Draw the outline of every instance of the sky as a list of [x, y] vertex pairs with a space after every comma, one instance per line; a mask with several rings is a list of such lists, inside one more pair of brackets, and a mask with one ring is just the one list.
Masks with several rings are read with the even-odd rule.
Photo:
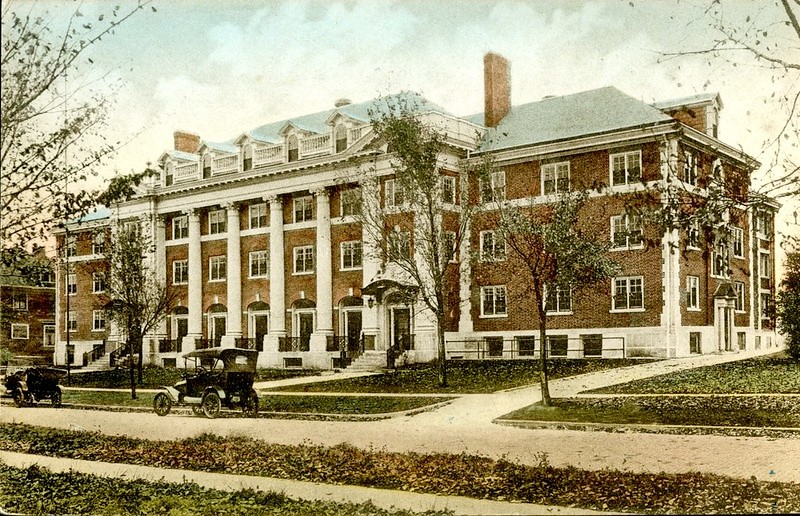
[[[551, 95], [563, 95], [611, 85], [647, 103], [706, 92], [720, 92], [723, 102], [719, 138], [759, 158], [763, 140], [776, 132], [782, 120], [769, 96], [777, 89], [766, 72], [751, 66], [729, 67], [700, 58], [662, 59], [665, 53], [699, 48], [713, 39], [702, 12], [710, 0], [597, 0], [581, 1], [523, 0], [429, 0], [269, 1], [155, 0], [93, 49], [88, 76], [119, 84], [109, 122], [111, 135], [129, 143], [100, 171], [103, 178], [140, 169], [172, 147], [174, 130], [194, 131], [207, 141], [225, 141], [266, 123], [332, 108], [339, 97], [359, 102], [402, 90], [417, 91], [458, 116], [483, 112], [483, 55], [490, 50], [502, 54], [511, 61], [512, 104], [524, 104]], [[87, 20], [109, 10], [111, 3], [96, 1], [16, 0], [16, 11], [47, 10], [57, 24], [79, 9]], [[769, 25], [772, 3], [761, 0], [724, 0], [725, 16], [736, 22], [750, 16]], [[121, 12], [135, 4], [121, 0]]]

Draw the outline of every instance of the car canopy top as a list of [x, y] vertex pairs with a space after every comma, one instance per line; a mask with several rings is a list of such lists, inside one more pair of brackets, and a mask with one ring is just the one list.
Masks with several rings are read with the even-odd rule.
[[192, 351], [183, 355], [183, 358], [216, 359], [223, 361], [224, 366], [224, 370], [228, 372], [254, 372], [256, 368], [257, 357], [259, 352], [254, 350], [235, 348], [228, 348], [214, 347]]

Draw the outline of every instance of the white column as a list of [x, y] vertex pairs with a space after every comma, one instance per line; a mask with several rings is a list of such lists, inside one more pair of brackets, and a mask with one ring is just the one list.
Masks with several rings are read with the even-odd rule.
[[190, 209], [188, 213], [189, 242], [188, 247], [188, 333], [183, 343], [183, 352], [194, 350], [194, 338], [202, 338], [202, 286], [203, 282], [202, 269], [200, 214], [198, 209]]
[[314, 192], [316, 199], [317, 214], [316, 237], [316, 294], [317, 310], [316, 333], [323, 335], [333, 335], [333, 324], [332, 317], [333, 305], [332, 282], [332, 262], [330, 208], [329, 193], [323, 188]]
[[226, 206], [227, 213], [227, 323], [226, 336], [233, 338], [242, 337], [242, 329], [241, 256], [240, 232], [239, 205], [233, 203]]
[[[270, 209], [270, 298], [269, 302], [271, 315], [270, 320], [270, 335], [277, 337], [286, 337], [285, 318], [285, 292], [284, 269], [284, 240], [282, 199], [278, 196], [269, 197]], [[274, 351], [278, 351], [276, 342]]]

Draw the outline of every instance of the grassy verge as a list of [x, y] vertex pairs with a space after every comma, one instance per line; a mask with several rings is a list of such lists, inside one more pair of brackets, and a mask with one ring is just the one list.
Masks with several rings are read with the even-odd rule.
[[79, 391], [78, 391], [64, 390], [62, 397], [63, 403], [103, 406], [138, 407], [148, 407], [152, 408], [155, 394], [138, 392], [136, 400], [131, 399], [130, 392]]
[[0, 507], [15, 513], [40, 514], [85, 514], [108, 515], [128, 514], [141, 515], [160, 514], [183, 515], [284, 515], [311, 516], [326, 515], [401, 516], [419, 514], [428, 516], [453, 514], [448, 511], [427, 511], [423, 513], [404, 511], [386, 511], [369, 503], [359, 504], [312, 501], [294, 501], [282, 494], [256, 491], [251, 489], [229, 492], [202, 488], [193, 483], [178, 484], [156, 481], [111, 479], [76, 473], [53, 473], [35, 466], [23, 470], [0, 465], [0, 485], [4, 486], [0, 493]]
[[518, 421], [581, 422], [616, 424], [706, 425], [713, 426], [758, 427], [790, 427], [800, 429], [800, 402], [795, 399], [777, 396], [739, 397], [728, 397], [710, 396], [706, 397], [682, 396], [678, 397], [650, 397], [586, 398], [554, 399], [552, 407], [535, 404], [508, 414], [503, 419]]
[[[448, 386], [443, 388], [438, 385], [438, 368], [432, 364], [420, 364], [399, 368], [395, 371], [379, 375], [284, 387], [277, 389], [283, 391], [326, 392], [412, 393], [487, 393], [539, 383], [538, 360], [486, 360], [484, 361], [448, 361]], [[642, 363], [642, 360], [617, 359], [554, 359], [548, 364], [552, 379]]]
[[608, 470], [590, 471], [569, 467], [551, 467], [544, 456], [534, 466], [470, 455], [399, 453], [360, 449], [344, 444], [335, 447], [274, 445], [242, 437], [230, 438], [208, 435], [190, 439], [161, 442], [103, 435], [99, 433], [47, 429], [17, 424], [0, 425], [0, 449], [17, 452], [171, 468], [266, 476], [309, 481], [533, 503], [641, 513], [687, 513], [740, 512], [744, 513], [789, 512], [800, 510], [800, 485], [790, 483], [760, 482], [699, 473], [671, 474], [643, 474]]
[[[130, 388], [129, 370], [124, 368], [70, 374], [70, 386], [83, 387], [114, 388]], [[176, 368], [144, 367], [143, 372], [143, 382], [137, 386], [141, 388], [156, 388], [166, 385], [172, 385], [181, 379], [185, 370]], [[257, 369], [256, 381], [267, 381], [306, 376], [319, 376], [319, 371], [303, 370], [265, 369]], [[60, 381], [62, 385], [67, 385], [66, 378]]]
[[633, 381], [586, 392], [597, 393], [704, 393], [708, 394], [745, 393], [800, 393], [800, 361], [791, 360], [783, 352], [775, 355], [771, 355], [704, 367], [657, 376], [652, 378]]

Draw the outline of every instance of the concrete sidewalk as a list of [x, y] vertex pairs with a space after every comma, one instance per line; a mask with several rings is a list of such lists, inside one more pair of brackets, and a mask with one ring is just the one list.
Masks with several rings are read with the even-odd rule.
[[430, 510], [450, 510], [459, 515], [532, 515], [555, 514], [567, 515], [590, 514], [612, 514], [589, 510], [531, 504], [503, 502], [455, 496], [444, 496], [352, 486], [324, 484], [262, 477], [201, 472], [188, 470], [165, 469], [133, 465], [58, 458], [0, 451], [0, 461], [9, 466], [21, 468], [37, 465], [54, 472], [78, 472], [104, 477], [132, 480], [138, 479], [176, 483], [193, 482], [205, 488], [231, 492], [249, 488], [265, 492], [276, 492], [285, 494], [292, 499], [358, 503], [370, 501], [377, 507], [385, 509], [401, 509], [419, 512]]

